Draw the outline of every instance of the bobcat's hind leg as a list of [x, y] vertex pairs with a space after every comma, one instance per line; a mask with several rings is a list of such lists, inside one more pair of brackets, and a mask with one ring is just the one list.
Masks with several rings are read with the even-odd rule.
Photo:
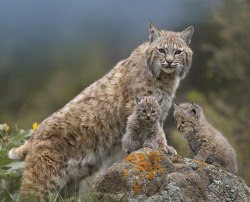
[[61, 155], [57, 152], [53, 151], [50, 149], [43, 148], [40, 152], [34, 151], [29, 152], [26, 158], [24, 171], [20, 191], [20, 200], [23, 201], [35, 200], [42, 201], [47, 201], [56, 197], [59, 193], [59, 189], [65, 185], [66, 181], [64, 177], [66, 175], [63, 173], [66, 169], [63, 165], [63, 159]]

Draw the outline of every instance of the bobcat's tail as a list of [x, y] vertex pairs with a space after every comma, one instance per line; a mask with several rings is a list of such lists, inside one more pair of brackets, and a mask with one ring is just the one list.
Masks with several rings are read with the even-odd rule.
[[19, 147], [13, 148], [12, 148], [8, 153], [9, 158], [17, 160], [24, 160], [27, 154], [28, 154], [29, 149], [30, 145], [28, 140], [27, 142]]

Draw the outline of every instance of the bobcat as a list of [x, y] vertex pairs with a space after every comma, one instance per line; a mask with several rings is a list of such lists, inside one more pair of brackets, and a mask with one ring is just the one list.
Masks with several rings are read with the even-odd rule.
[[156, 149], [160, 148], [167, 153], [177, 153], [173, 148], [167, 145], [167, 143], [164, 132], [160, 125], [159, 120], [161, 113], [161, 105], [163, 100], [163, 96], [159, 96], [156, 98], [152, 96], [146, 96], [142, 97], [138, 96], [135, 96], [135, 108], [133, 113], [128, 117], [127, 128], [126, 132], [122, 139], [122, 144], [123, 148], [128, 154], [143, 147], [148, 147], [152, 149]]
[[185, 103], [179, 104], [181, 105], [174, 104], [175, 109], [174, 114], [177, 124], [177, 129], [184, 134], [184, 138], [188, 141], [189, 149], [189, 157], [204, 162], [218, 166], [229, 172], [235, 174], [237, 171], [236, 153], [225, 137], [209, 123], [206, 119], [202, 109], [199, 105], [195, 104]]
[[21, 187], [21, 199], [31, 194], [34, 195], [40, 200], [47, 200], [48, 196], [53, 194], [53, 190], [58, 190], [71, 180], [76, 179], [82, 179], [91, 175], [99, 169], [103, 161], [115, 153], [114, 149], [122, 151], [121, 144], [121, 140], [126, 128], [126, 121], [129, 115], [132, 114], [134, 106], [134, 96], [138, 94], [143, 95], [154, 95], [158, 90], [163, 96], [163, 101], [161, 106], [162, 112], [160, 119], [161, 127], [170, 109], [177, 88], [181, 79], [185, 77], [189, 70], [192, 60], [192, 51], [189, 47], [194, 28], [190, 27], [182, 32], [174, 32], [159, 30], [151, 21], [149, 24], [149, 41], [144, 43], [134, 50], [128, 58], [119, 62], [111, 71], [88, 87], [62, 108], [44, 120], [39, 126], [30, 140], [22, 146], [9, 151], [9, 157], [16, 159], [25, 159], [25, 165]]

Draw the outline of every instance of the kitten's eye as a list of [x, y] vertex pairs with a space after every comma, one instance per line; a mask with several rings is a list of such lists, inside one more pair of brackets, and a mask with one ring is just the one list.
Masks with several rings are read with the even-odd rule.
[[157, 111], [154, 110], [152, 110], [152, 114], [153, 114]]
[[144, 109], [141, 111], [144, 113], [146, 113], [146, 110]]
[[159, 52], [165, 54], [167, 52], [162, 48], [158, 49]]
[[176, 49], [175, 54], [181, 54], [183, 52], [181, 50], [177, 50]]
[[185, 121], [181, 121], [181, 124], [185, 124], [187, 122]]

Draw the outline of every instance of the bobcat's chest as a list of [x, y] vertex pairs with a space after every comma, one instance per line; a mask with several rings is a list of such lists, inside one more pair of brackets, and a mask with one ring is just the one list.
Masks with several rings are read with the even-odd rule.
[[157, 89], [157, 91], [163, 95], [164, 99], [163, 103], [162, 104], [162, 119], [164, 120], [167, 115], [169, 110], [171, 107], [173, 98], [175, 97], [175, 93], [180, 81], [178, 76], [169, 76], [163, 75], [156, 80], [155, 85]]

